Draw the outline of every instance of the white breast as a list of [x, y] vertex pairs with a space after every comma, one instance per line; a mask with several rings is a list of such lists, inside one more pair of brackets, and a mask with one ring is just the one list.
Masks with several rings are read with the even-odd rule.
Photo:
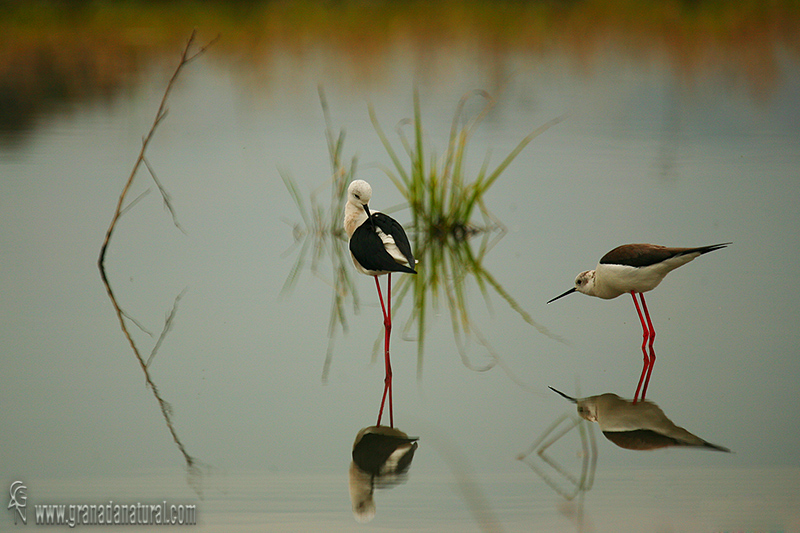
[[351, 238], [356, 229], [367, 220], [367, 216], [363, 207], [355, 205], [349, 201], [345, 206], [344, 227], [348, 237]]

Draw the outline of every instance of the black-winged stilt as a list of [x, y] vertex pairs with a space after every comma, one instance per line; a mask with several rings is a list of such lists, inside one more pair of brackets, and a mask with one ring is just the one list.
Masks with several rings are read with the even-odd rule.
[[618, 446], [626, 449], [647, 450], [673, 446], [703, 447], [724, 452], [731, 452], [727, 448], [710, 443], [674, 424], [654, 402], [644, 400], [637, 402], [626, 400], [612, 393], [605, 394], [579, 399], [573, 398], [551, 387], [550, 389], [577, 405], [578, 415], [591, 422], [597, 422], [605, 437]]
[[354, 442], [349, 473], [349, 487], [353, 512], [356, 519], [360, 522], [369, 522], [375, 516], [375, 506], [373, 495], [375, 487], [389, 487], [404, 481], [408, 469], [418, 446], [416, 437], [411, 437], [398, 429], [385, 426], [370, 426], [359, 431]]
[[[577, 291], [587, 295], [607, 299], [615, 298], [625, 293], [631, 293], [643, 330], [642, 351], [644, 355], [644, 366], [633, 400], [635, 404], [641, 388], [641, 399], [644, 400], [655, 359], [655, 353], [653, 347], [655, 333], [645, 301], [643, 293], [654, 289], [669, 272], [691, 261], [700, 255], [726, 247], [729, 243], [718, 244], [692, 248], [678, 248], [647, 244], [632, 244], [622, 245], [610, 251], [601, 258], [595, 270], [584, 271], [576, 276], [574, 287], [547, 302], [548, 304], [562, 297]], [[642, 311], [636, 297], [637, 293], [641, 301]], [[649, 355], [644, 347], [649, 346]]]
[[[349, 246], [356, 269], [360, 272], [374, 277], [383, 314], [385, 331], [385, 385], [377, 425], [380, 424], [386, 398], [388, 392], [390, 424], [393, 427], [392, 386], [392, 375], [389, 351], [389, 344], [391, 328], [391, 272], [402, 272], [415, 274], [415, 262], [407, 236], [401, 225], [395, 220], [381, 212], [371, 212], [368, 206], [372, 193], [371, 185], [363, 180], [354, 180], [348, 187], [347, 201], [345, 207], [344, 228], [350, 240]], [[382, 296], [378, 276], [388, 274], [386, 307]]]

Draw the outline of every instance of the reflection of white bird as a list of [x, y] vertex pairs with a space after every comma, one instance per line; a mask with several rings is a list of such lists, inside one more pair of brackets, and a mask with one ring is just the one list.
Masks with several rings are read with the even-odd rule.
[[611, 393], [580, 399], [575, 399], [551, 387], [549, 388], [577, 405], [578, 414], [588, 421], [597, 422], [601, 430], [608, 440], [623, 448], [638, 450], [647, 450], [673, 446], [703, 447], [725, 452], [731, 452], [727, 448], [710, 443], [674, 424], [655, 403], [649, 401], [631, 402]]
[[[644, 400], [655, 359], [653, 347], [655, 333], [645, 301], [643, 292], [654, 290], [669, 272], [689, 262], [703, 254], [723, 248], [732, 243], [723, 243], [707, 246], [691, 248], [678, 248], [647, 244], [626, 244], [613, 249], [601, 258], [595, 270], [581, 272], [575, 279], [574, 287], [547, 302], [548, 304], [576, 291], [591, 296], [607, 299], [613, 299], [625, 293], [632, 295], [643, 330], [643, 341], [644, 367], [634, 397], [635, 404], [641, 388], [641, 399]], [[636, 297], [637, 293], [641, 300], [643, 315]], [[651, 353], [644, 350], [647, 344]]]
[[[391, 272], [402, 272], [415, 274], [415, 262], [407, 236], [401, 225], [395, 220], [380, 212], [371, 212], [368, 206], [372, 192], [371, 186], [364, 180], [354, 180], [348, 187], [347, 202], [345, 206], [344, 228], [350, 240], [349, 247], [357, 271], [374, 277], [384, 318], [385, 336], [385, 386], [377, 423], [379, 426], [388, 392], [389, 404], [390, 426], [393, 426], [392, 389], [392, 375], [389, 354], [389, 343], [391, 328]], [[388, 274], [387, 287], [387, 302], [385, 308], [378, 278], [382, 274]]]
[[376, 513], [376, 509], [373, 497], [373, 484], [371, 475], [359, 469], [355, 462], [351, 462], [349, 472], [349, 488], [353, 513], [356, 520], [361, 523], [366, 523], [372, 520]]
[[406, 474], [418, 446], [416, 437], [410, 437], [400, 430], [386, 426], [370, 426], [359, 431], [354, 442], [349, 473], [349, 487], [353, 512], [357, 522], [369, 522], [374, 516], [376, 511], [373, 496], [374, 488], [388, 488], [405, 481]]

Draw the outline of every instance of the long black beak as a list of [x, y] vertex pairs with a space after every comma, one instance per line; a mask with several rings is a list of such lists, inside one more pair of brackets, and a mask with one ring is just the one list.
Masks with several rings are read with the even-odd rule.
[[562, 294], [554, 298], [547, 302], [547, 304], [559, 299], [576, 291], [577, 289], [573, 287]]
[[367, 204], [363, 204], [363, 207], [367, 215], [368, 219], [373, 227], [373, 229], [377, 231], [377, 230], [374, 219], [372, 219], [371, 214], [369, 208]]
[[553, 391], [570, 401], [577, 404], [577, 400], [576, 399], [565, 394], [552, 387], [547, 387], [549, 388]]

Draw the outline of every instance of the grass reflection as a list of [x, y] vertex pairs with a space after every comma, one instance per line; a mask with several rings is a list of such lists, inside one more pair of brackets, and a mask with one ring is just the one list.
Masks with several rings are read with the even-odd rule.
[[[321, 380], [326, 383], [331, 363], [336, 332], [340, 329], [346, 333], [348, 328], [345, 307], [346, 299], [351, 295], [354, 311], [358, 312], [359, 302], [356, 287], [351, 277], [352, 264], [342, 223], [347, 187], [354, 178], [357, 165], [357, 157], [348, 162], [343, 157], [345, 134], [343, 130], [336, 134], [332, 125], [324, 92], [320, 86], [319, 93], [326, 125], [326, 137], [332, 173], [330, 203], [327, 208], [317, 201], [318, 189], [310, 195], [311, 209], [306, 208], [303, 195], [299, 191], [296, 183], [287, 171], [281, 169], [280, 174], [302, 218], [301, 224], [292, 224], [295, 245], [302, 243], [300, 252], [281, 290], [282, 295], [288, 294], [296, 284], [310, 252], [311, 254], [311, 269], [314, 274], [331, 284], [333, 293], [328, 331], [329, 341]], [[333, 278], [330, 282], [320, 274], [319, 263], [326, 256], [331, 258]]]
[[[418, 94], [415, 90], [413, 119], [403, 120], [398, 128], [399, 139], [408, 162], [404, 164], [381, 126], [374, 109], [369, 110], [375, 130], [393, 163], [393, 167], [383, 169], [406, 199], [411, 212], [412, 222], [408, 227], [418, 263], [418, 276], [404, 276], [395, 284], [395, 309], [411, 294], [413, 309], [403, 328], [405, 336], [415, 336], [417, 344], [417, 377], [421, 379], [430, 310], [436, 315], [443, 304], [447, 308], [457, 349], [464, 365], [472, 370], [484, 372], [498, 365], [518, 382], [472, 318], [468, 296], [471, 283], [476, 284], [488, 306], [492, 293], [498, 295], [527, 323], [549, 338], [561, 340], [532, 318], [483, 265], [483, 260], [494, 245], [506, 232], [504, 225], [486, 206], [483, 197], [518, 154], [536, 137], [566, 117], [555, 118], [530, 133], [495, 167], [491, 168], [488, 154], [476, 176], [468, 176], [466, 158], [471, 137], [495, 103], [485, 91], [472, 92], [461, 99], [454, 114], [448, 146], [440, 157], [425, 143]], [[324, 94], [320, 89], [320, 96], [325, 117], [328, 148], [332, 169], [330, 205], [326, 208], [316, 200], [319, 191], [312, 192], [310, 210], [292, 177], [282, 170], [282, 178], [299, 211], [302, 222], [294, 225], [295, 245], [302, 246], [281, 292], [286, 293], [294, 287], [310, 253], [312, 272], [319, 276], [320, 261], [326, 256], [331, 258], [333, 275], [333, 294], [329, 325], [329, 342], [322, 377], [326, 381], [332, 358], [333, 340], [339, 328], [347, 332], [346, 300], [352, 295], [354, 310], [358, 311], [358, 297], [351, 277], [352, 267], [347, 240], [341, 227], [347, 185], [355, 178], [356, 159], [346, 162], [343, 157], [344, 132], [334, 135]], [[478, 365], [468, 357], [465, 340], [474, 340], [486, 350], [488, 361]], [[481, 98], [485, 103], [474, 117], [467, 117], [464, 110], [470, 98]], [[373, 351], [377, 355], [381, 338], [378, 334]], [[411, 126], [412, 139], [405, 136], [405, 126]]]
[[106, 255], [119, 220], [127, 212], [137, 203], [141, 196], [125, 204], [132, 184], [142, 165], [146, 167], [161, 193], [164, 204], [171, 214], [174, 224], [179, 230], [183, 231], [177, 220], [168, 194], [156, 175], [146, 156], [147, 150], [158, 127], [167, 116], [167, 101], [183, 68], [205, 52], [215, 41], [214, 39], [198, 49], [193, 48], [196, 33], [192, 32], [181, 54], [180, 61], [167, 85], [153, 123], [149, 131], [142, 140], [142, 147], [119, 197], [112, 219], [100, 249], [98, 263], [101, 279], [118, 320], [122, 331], [144, 375], [146, 385], [151, 391], [158, 404], [168, 430], [174, 442], [184, 459], [187, 473], [187, 482], [202, 498], [202, 473], [197, 459], [189, 454], [176, 429], [173, 408], [160, 392], [152, 376], [151, 365], [165, 337], [171, 329], [178, 304], [186, 289], [176, 296], [171, 311], [165, 320], [164, 326], [149, 355], [145, 361], [142, 349], [135, 343], [128, 321], [152, 337], [153, 335], [123, 309], [116, 297], [105, 263]]

